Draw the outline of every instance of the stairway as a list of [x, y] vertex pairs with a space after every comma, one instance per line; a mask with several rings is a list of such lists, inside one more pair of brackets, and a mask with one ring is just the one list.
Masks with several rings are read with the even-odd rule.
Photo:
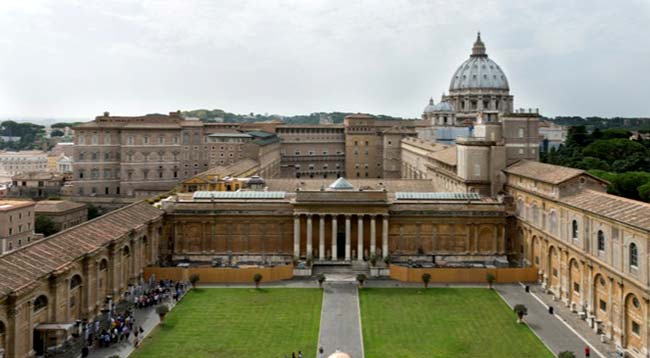
[[355, 282], [358, 274], [363, 274], [369, 277], [370, 275], [369, 265], [367, 262], [359, 261], [353, 261], [351, 262], [336, 262], [314, 263], [312, 269], [312, 273], [315, 277], [323, 273], [326, 277], [326, 282]]

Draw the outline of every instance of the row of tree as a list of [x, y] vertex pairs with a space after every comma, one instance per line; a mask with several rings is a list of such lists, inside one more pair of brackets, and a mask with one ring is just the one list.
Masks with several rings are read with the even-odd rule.
[[[354, 114], [349, 112], [317, 112], [303, 115], [283, 116], [265, 113], [266, 114], [257, 114], [253, 113], [245, 114], [236, 114], [218, 109], [208, 110], [203, 108], [198, 110], [183, 111], [183, 116], [197, 118], [204, 122], [214, 122], [219, 118], [228, 123], [255, 122], [261, 121], [280, 120], [289, 124], [318, 124], [323, 117], [335, 123], [342, 123], [345, 116]], [[398, 120], [404, 118], [384, 115], [376, 115], [376, 118], [383, 120]]]
[[553, 148], [549, 151], [541, 153], [541, 160], [549, 163], [587, 170], [590, 173], [606, 180], [612, 184], [607, 188], [610, 193], [628, 198], [650, 202], [650, 141], [644, 140], [640, 137], [634, 137], [630, 131], [623, 129], [611, 129], [601, 130], [597, 128], [590, 133], [585, 126], [574, 126], [569, 129], [566, 143], [557, 149]]

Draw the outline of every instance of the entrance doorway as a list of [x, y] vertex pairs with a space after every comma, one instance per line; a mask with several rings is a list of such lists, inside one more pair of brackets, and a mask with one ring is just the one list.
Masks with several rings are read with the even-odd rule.
[[345, 232], [338, 232], [337, 235], [337, 258], [340, 260], [345, 259]]
[[36, 353], [37, 356], [41, 356], [44, 354], [45, 350], [45, 340], [43, 335], [41, 331], [37, 330], [33, 330], [33, 349]]

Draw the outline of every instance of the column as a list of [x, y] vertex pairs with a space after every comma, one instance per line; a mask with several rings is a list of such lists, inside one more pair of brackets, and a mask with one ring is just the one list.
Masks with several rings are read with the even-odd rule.
[[493, 246], [494, 254], [497, 254], [498, 252], [498, 247], [499, 235], [500, 225], [495, 225], [494, 230], [493, 242]]
[[370, 217], [370, 255], [373, 256], [376, 254], [376, 224], [375, 217], [374, 215]]
[[363, 252], [364, 248], [363, 241], [364, 241], [363, 234], [363, 215], [358, 215], [358, 232], [357, 239], [358, 243], [357, 248], [357, 258], [359, 261], [363, 261]]
[[587, 264], [588, 272], [588, 288], [587, 305], [588, 315], [591, 316], [594, 314], [593, 289], [594, 284], [593, 279], [593, 267], [591, 264]]
[[585, 286], [585, 274], [586, 266], [584, 261], [581, 261], [581, 269], [580, 286], [581, 284], [580, 293], [580, 304], [581, 308], [584, 308], [586, 303], [585, 298], [585, 294], [587, 290]]
[[320, 215], [319, 226], [319, 260], [324, 260], [325, 258], [325, 217], [324, 215]]
[[608, 278], [608, 301], [607, 308], [609, 315], [609, 322], [610, 330], [609, 334], [611, 340], [614, 336], [614, 316], [613, 311], [614, 313], [613, 306], [613, 287], [615, 283], [613, 278], [609, 277]]
[[312, 233], [313, 229], [312, 222], [312, 214], [308, 214], [307, 217], [307, 230], [306, 255], [308, 259], [311, 259], [313, 255], [312, 256], [313, 251], [312, 238]]
[[345, 260], [351, 260], [351, 228], [350, 215], [346, 215], [345, 218], [345, 246], [346, 244], [345, 251]]
[[388, 233], [388, 218], [385, 214], [382, 219], [383, 220], [382, 225], [382, 252], [385, 258], [389, 256]]
[[469, 253], [471, 244], [470, 241], [471, 235], [470, 231], [472, 227], [474, 227], [476, 226], [472, 224], [468, 224], [466, 228], [466, 233], [465, 244], [467, 253]]
[[300, 256], [300, 216], [295, 214], [294, 219], [294, 258], [299, 258]]
[[337, 261], [337, 215], [333, 213], [332, 218], [332, 222], [331, 243], [331, 256], [333, 261]]

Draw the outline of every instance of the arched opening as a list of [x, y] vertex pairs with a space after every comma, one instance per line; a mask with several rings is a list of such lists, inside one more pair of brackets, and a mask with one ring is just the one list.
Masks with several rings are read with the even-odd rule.
[[130, 248], [127, 244], [122, 250], [123, 255], [122, 256], [121, 269], [122, 267], [122, 277], [121, 286], [125, 287], [128, 285], [129, 281], [132, 271], [132, 262]]
[[533, 237], [531, 243], [531, 259], [532, 265], [538, 268], [543, 268], [544, 267], [540, 267], [541, 263], [541, 258], [540, 260], [541, 254], [541, 247], [538, 237], [534, 236]]
[[629, 265], [632, 270], [632, 268], [637, 269], [638, 267], [638, 249], [636, 243], [630, 243], [629, 248]]
[[47, 307], [48, 301], [47, 296], [43, 295], [39, 295], [34, 301], [33, 306], [33, 312], [37, 312]]
[[581, 303], [581, 297], [583, 289], [581, 279], [582, 278], [580, 265], [576, 259], [571, 259], [569, 267], [570, 268], [569, 272], [570, 294], [570, 302], [577, 304]]
[[559, 295], [560, 269], [560, 259], [558, 250], [555, 247], [551, 246], [548, 253], [549, 257], [549, 269], [548, 278], [549, 288]]
[[610, 310], [608, 299], [608, 286], [609, 284], [603, 275], [597, 274], [594, 279], [593, 285], [594, 285], [593, 313], [599, 321], [603, 322], [603, 327], [609, 318], [608, 310]]
[[70, 279], [69, 290], [70, 288], [69, 297], [69, 319], [72, 320], [80, 319], [82, 315], [82, 288], [81, 290], [82, 283], [82, 279], [80, 275], [76, 274]]
[[516, 214], [521, 217], [523, 218], [525, 209], [523, 200], [520, 197], [517, 201], [516, 210]]
[[6, 334], [6, 327], [3, 321], [0, 321], [0, 351], [4, 352], [4, 351], [6, 347], [6, 338], [5, 340]]
[[597, 245], [598, 251], [600, 251], [604, 252], [606, 247], [605, 238], [604, 232], [602, 230], [598, 230], [597, 235]]
[[108, 269], [108, 260], [104, 258], [100, 261], [99, 266], [99, 272], [97, 280], [97, 286], [98, 290], [97, 299], [102, 299], [107, 295], [108, 283], [108, 276], [109, 278]]
[[625, 335], [626, 339], [624, 340], [626, 349], [633, 348], [639, 351], [642, 351], [643, 341], [642, 337], [645, 333], [646, 320], [644, 319], [643, 312], [642, 303], [636, 295], [631, 293], [625, 298]]

